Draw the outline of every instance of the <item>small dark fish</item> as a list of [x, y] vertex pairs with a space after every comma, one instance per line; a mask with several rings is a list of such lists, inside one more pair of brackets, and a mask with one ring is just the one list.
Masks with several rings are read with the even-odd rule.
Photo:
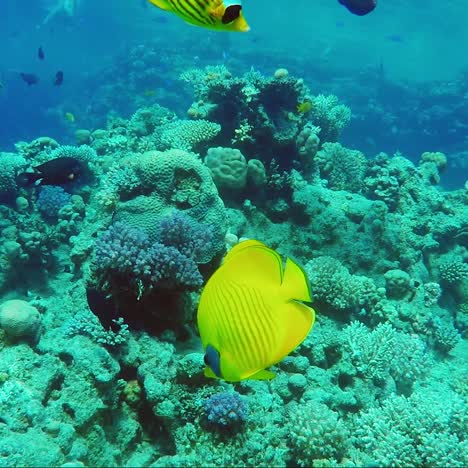
[[366, 15], [374, 10], [377, 4], [377, 0], [338, 0], [338, 2], [344, 6], [352, 13], [359, 16], [362, 16]]
[[22, 80], [28, 84], [28, 86], [34, 85], [38, 83], [39, 81], [39, 77], [38, 79], [37, 75], [30, 73], [20, 73], [20, 76]]
[[59, 86], [62, 85], [64, 79], [64, 75], [63, 71], [60, 70], [56, 72], [54, 83], [55, 86]]
[[393, 34], [385, 36], [385, 39], [389, 40], [389, 41], [397, 43], [401, 43], [404, 42], [404, 39], [401, 35], [397, 34]]
[[42, 46], [41, 45], [38, 49], [38, 56], [39, 60], [44, 60], [45, 56]]
[[35, 183], [43, 185], [62, 185], [74, 182], [83, 174], [86, 169], [83, 162], [71, 157], [60, 157], [44, 163], [38, 166], [34, 167], [34, 172], [28, 172], [20, 173], [16, 179], [18, 186], [25, 187], [35, 184]]

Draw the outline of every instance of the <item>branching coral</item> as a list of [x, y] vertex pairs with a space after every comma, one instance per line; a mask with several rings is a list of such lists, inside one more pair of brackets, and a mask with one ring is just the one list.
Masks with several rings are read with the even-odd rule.
[[189, 289], [199, 287], [203, 280], [195, 262], [200, 256], [201, 245], [209, 245], [211, 234], [208, 228], [204, 229], [180, 214], [176, 214], [171, 218], [167, 218], [161, 221], [159, 228], [160, 232], [160, 242], [151, 243], [147, 235], [142, 231], [117, 222], [101, 235], [96, 242], [94, 270], [96, 276], [102, 281], [112, 284], [116, 280], [125, 281], [137, 291], [142, 294], [154, 288], [171, 288], [184, 287]]
[[333, 142], [337, 141], [341, 132], [348, 124], [351, 118], [351, 109], [345, 105], [339, 103], [338, 97], [334, 95], [324, 95], [320, 94], [312, 98], [312, 106], [309, 114], [309, 118], [315, 126], [321, 127], [321, 140], [327, 142]]
[[425, 351], [425, 344], [416, 336], [412, 336], [399, 332], [388, 323], [380, 324], [372, 331], [366, 328], [362, 323], [355, 321], [343, 330], [344, 347], [357, 371], [365, 378], [383, 382], [390, 376], [395, 380], [401, 391], [409, 392], [415, 380], [422, 377], [426, 372], [430, 361]]
[[466, 430], [458, 416], [462, 415], [464, 403], [461, 399], [451, 392], [443, 391], [417, 392], [408, 398], [400, 396], [394, 396], [385, 401], [381, 408], [373, 408], [356, 417], [353, 439], [354, 445], [370, 454], [374, 464], [388, 466], [450, 466], [459, 467], [466, 466], [468, 460], [464, 438]]
[[328, 185], [331, 189], [340, 190], [346, 190], [352, 192], [359, 192], [362, 188], [364, 175], [366, 170], [367, 162], [366, 158], [360, 151], [348, 149], [337, 143], [333, 143], [325, 142], [322, 147], [317, 153], [314, 160], [319, 168], [322, 177], [328, 179]]
[[315, 466], [319, 460], [332, 460], [339, 463], [347, 451], [349, 434], [345, 425], [337, 413], [329, 409], [326, 405], [312, 401], [308, 401], [307, 403], [298, 405], [292, 404], [288, 414], [288, 445], [290, 446], [292, 454], [292, 464], [305, 467], [311, 466]]

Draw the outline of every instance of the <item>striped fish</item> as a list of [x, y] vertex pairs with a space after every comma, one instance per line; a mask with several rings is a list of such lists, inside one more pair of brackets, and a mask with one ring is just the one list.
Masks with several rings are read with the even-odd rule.
[[233, 2], [226, 2], [222, 0], [148, 0], [154, 5], [162, 9], [173, 13], [180, 17], [188, 23], [205, 28], [222, 31], [232, 31], [245, 32], [250, 29], [242, 13], [242, 6], [240, 0]]
[[248, 379], [272, 379], [275, 374], [265, 369], [280, 361], [303, 341], [312, 327], [315, 319], [314, 309], [302, 303], [311, 301], [309, 286], [305, 273], [295, 262], [288, 258], [284, 268], [280, 255], [259, 241], [249, 240], [237, 244], [226, 256], [223, 263], [208, 281], [201, 295], [197, 315], [198, 327], [205, 353], [205, 375], [233, 382]]

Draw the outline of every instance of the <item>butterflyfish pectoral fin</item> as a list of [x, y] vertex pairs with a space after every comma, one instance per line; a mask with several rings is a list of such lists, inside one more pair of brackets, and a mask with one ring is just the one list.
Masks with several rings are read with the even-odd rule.
[[262, 370], [248, 377], [248, 379], [257, 380], [270, 380], [276, 377], [276, 374], [273, 372], [266, 370]]
[[210, 378], [220, 379], [219, 378], [219, 377], [215, 375], [215, 373], [209, 367], [205, 367], [204, 372], [205, 377]]
[[283, 280], [281, 286], [281, 297], [287, 300], [294, 300], [306, 302], [312, 302], [309, 282], [305, 272], [301, 266], [289, 258], [287, 258], [284, 273]]
[[163, 10], [169, 11], [173, 11], [173, 10], [170, 4], [167, 0], [148, 0], [149, 2]]

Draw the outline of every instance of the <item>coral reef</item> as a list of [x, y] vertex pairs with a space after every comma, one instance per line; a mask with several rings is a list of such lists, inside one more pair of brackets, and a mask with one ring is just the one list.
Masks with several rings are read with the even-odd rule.
[[[80, 129], [77, 146], [62, 145], [48, 136], [16, 144], [16, 153], [1, 153], [5, 166], [0, 178], [0, 292], [0, 462], [10, 466], [410, 466], [467, 466], [466, 417], [466, 337], [468, 321], [467, 186], [449, 192], [440, 186], [441, 174], [451, 162], [443, 153], [425, 151], [416, 164], [400, 153], [371, 157], [337, 142], [350, 117], [350, 110], [333, 95], [312, 95], [303, 80], [280, 68], [270, 77], [253, 70], [237, 78], [223, 66], [185, 71], [180, 78], [195, 88], [195, 99], [185, 120], [160, 105], [142, 105], [128, 120], [111, 114], [106, 128]], [[197, 335], [195, 316], [200, 289], [220, 263], [224, 252], [243, 238], [258, 239], [302, 264], [309, 279], [317, 323], [300, 347], [273, 368], [277, 377], [270, 381], [244, 381], [234, 384], [204, 377], [203, 351]], [[15, 173], [62, 155], [75, 157], [87, 163], [93, 176], [71, 192], [60, 187], [18, 188]], [[120, 79], [111, 89], [123, 92], [112, 101], [119, 110], [125, 96], [156, 79], [157, 66], [144, 67], [157, 57], [155, 51], [136, 47], [121, 64], [129, 74], [128, 91]], [[92, 115], [110, 104], [98, 101]]]

